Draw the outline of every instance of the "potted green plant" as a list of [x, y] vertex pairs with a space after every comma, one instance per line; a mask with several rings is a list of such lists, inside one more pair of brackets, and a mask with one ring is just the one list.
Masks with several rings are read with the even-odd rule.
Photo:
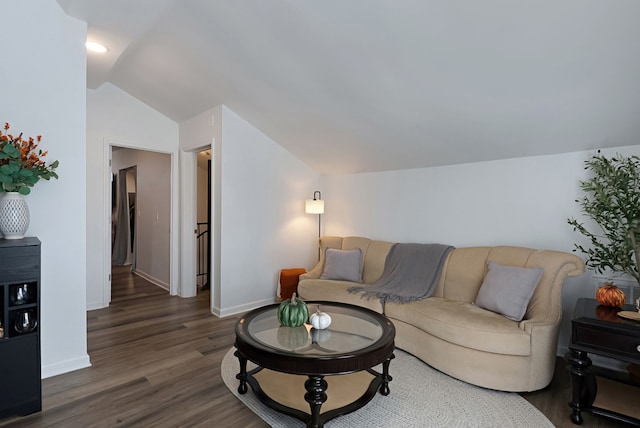
[[590, 246], [575, 244], [574, 251], [581, 251], [586, 257], [586, 265], [592, 268], [598, 273], [603, 273], [609, 270], [631, 276], [640, 284], [640, 273], [638, 268], [640, 264], [640, 158], [636, 156], [627, 157], [623, 156], [606, 157], [599, 152], [585, 162], [585, 169], [592, 173], [589, 178], [579, 183], [582, 190], [585, 194], [583, 198], [575, 201], [580, 204], [582, 213], [594, 221], [597, 227], [595, 232], [574, 218], [568, 219], [568, 223], [577, 231], [589, 239]]

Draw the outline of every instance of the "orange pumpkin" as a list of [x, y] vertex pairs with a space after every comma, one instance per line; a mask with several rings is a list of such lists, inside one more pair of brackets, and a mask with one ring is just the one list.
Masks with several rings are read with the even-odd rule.
[[626, 301], [626, 297], [623, 291], [616, 286], [612, 282], [608, 282], [601, 285], [596, 292], [596, 300], [605, 306], [622, 307]]

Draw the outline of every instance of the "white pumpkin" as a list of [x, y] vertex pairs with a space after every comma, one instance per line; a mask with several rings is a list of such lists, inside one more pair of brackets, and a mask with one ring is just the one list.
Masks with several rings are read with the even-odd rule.
[[320, 330], [325, 329], [331, 324], [331, 318], [329, 314], [323, 312], [322, 313], [319, 308], [316, 309], [318, 310], [309, 317], [309, 321], [313, 328]]

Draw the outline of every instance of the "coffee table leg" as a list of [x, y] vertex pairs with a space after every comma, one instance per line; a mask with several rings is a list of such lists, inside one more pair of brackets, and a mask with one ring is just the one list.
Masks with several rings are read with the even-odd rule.
[[390, 391], [388, 384], [393, 378], [389, 374], [389, 367], [391, 360], [396, 357], [393, 353], [389, 358], [383, 362], [383, 366], [382, 383], [379, 390], [381, 394], [385, 396], [389, 395]]
[[569, 405], [573, 410], [570, 419], [575, 424], [582, 424], [583, 420], [581, 412], [584, 408], [590, 405], [588, 397], [587, 384], [589, 374], [588, 370], [592, 363], [586, 352], [574, 350], [571, 350], [565, 354], [565, 360], [569, 363], [567, 369], [571, 375], [572, 383], [572, 399]]
[[311, 412], [311, 419], [307, 427], [318, 428], [324, 426], [320, 422], [320, 410], [322, 405], [327, 399], [326, 391], [328, 386], [326, 381], [324, 380], [324, 376], [316, 376], [310, 375], [309, 378], [305, 382], [305, 388], [307, 392], [304, 397], [307, 402], [309, 403]]
[[243, 354], [236, 350], [234, 354], [239, 360], [240, 368], [240, 372], [236, 375], [236, 379], [240, 380], [240, 384], [237, 391], [241, 394], [245, 394], [248, 390], [247, 385], [247, 358]]

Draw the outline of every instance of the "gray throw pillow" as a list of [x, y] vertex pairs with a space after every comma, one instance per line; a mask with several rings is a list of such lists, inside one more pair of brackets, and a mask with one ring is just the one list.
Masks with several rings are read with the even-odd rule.
[[503, 315], [514, 321], [522, 321], [530, 300], [543, 273], [543, 268], [526, 268], [510, 266], [504, 266], [489, 260], [488, 270], [477, 296], [475, 304], [480, 307]]
[[321, 279], [340, 280], [356, 282], [362, 282], [361, 266], [362, 252], [360, 248], [349, 250], [343, 250], [327, 248], [325, 252], [325, 262], [324, 269], [320, 277]]

